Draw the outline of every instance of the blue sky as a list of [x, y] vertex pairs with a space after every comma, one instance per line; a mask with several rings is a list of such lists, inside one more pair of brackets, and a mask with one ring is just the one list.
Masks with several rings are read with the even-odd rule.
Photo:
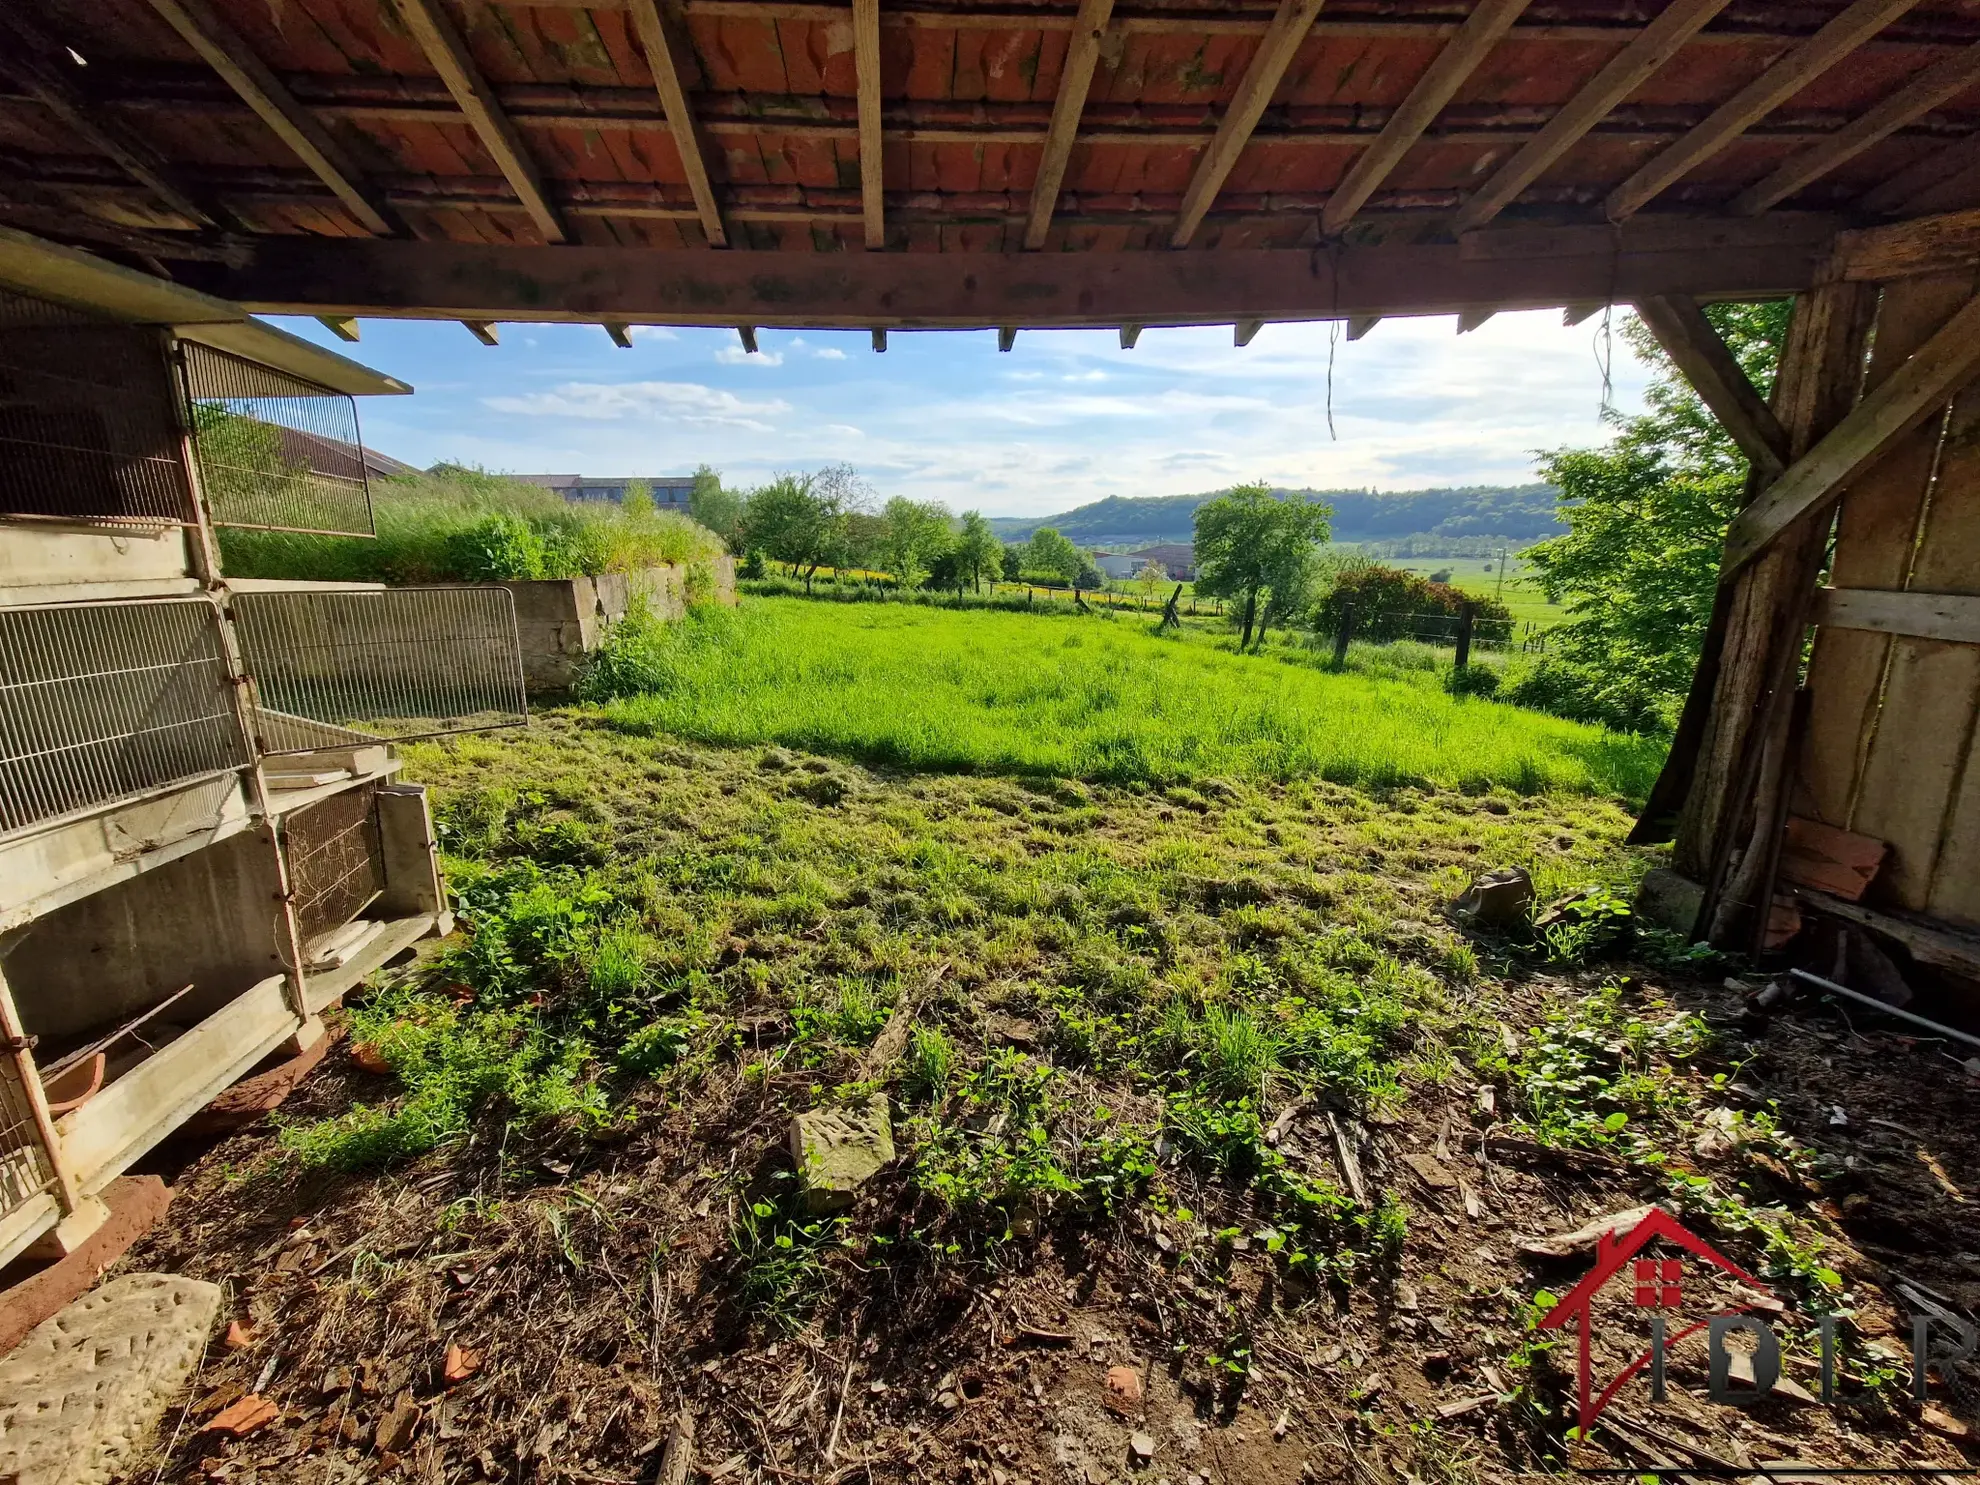
[[[1134, 351], [1121, 351], [1114, 331], [1022, 332], [1012, 353], [998, 353], [994, 333], [893, 333], [886, 354], [873, 354], [866, 333], [759, 331], [760, 355], [745, 356], [733, 331], [636, 328], [633, 349], [618, 349], [597, 326], [503, 324], [498, 348], [485, 348], [454, 322], [363, 321], [361, 344], [345, 346], [310, 319], [277, 323], [416, 385], [415, 397], [366, 399], [359, 412], [368, 445], [422, 467], [445, 459], [510, 472], [665, 475], [712, 464], [734, 485], [844, 460], [857, 466], [882, 498], [902, 494], [996, 515], [1045, 515], [1106, 496], [1191, 493], [1256, 478], [1282, 485], [1394, 489], [1531, 480], [1534, 449], [1599, 442], [1601, 317], [1569, 329], [1550, 311], [1501, 315], [1461, 337], [1452, 318], [1383, 321], [1360, 342], [1333, 344], [1333, 433], [1327, 428], [1328, 325], [1266, 325], [1247, 348], [1234, 348], [1229, 327], [1145, 331]], [[1612, 400], [1626, 411], [1639, 406], [1645, 373], [1615, 336]]]

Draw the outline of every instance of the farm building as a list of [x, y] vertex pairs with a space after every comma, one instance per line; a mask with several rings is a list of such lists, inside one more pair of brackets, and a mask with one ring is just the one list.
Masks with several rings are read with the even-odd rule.
[[523, 474], [509, 477], [561, 494], [570, 501], [622, 503], [629, 489], [643, 484], [659, 509], [688, 513], [695, 481], [693, 476], [598, 476], [543, 474]]
[[1091, 555], [1095, 564], [1102, 574], [1111, 579], [1119, 579], [1133, 576], [1140, 564], [1134, 559], [1124, 554], [1095, 550]]
[[[123, 1172], [245, 1076], [322, 1055], [322, 1012], [379, 965], [450, 924], [423, 787], [399, 783], [395, 739], [520, 721], [522, 697], [512, 605], [506, 590], [227, 580], [217, 561], [219, 527], [367, 534], [373, 461], [361, 454], [354, 396], [407, 394], [411, 388], [251, 319], [231, 304], [0, 228], [0, 709], [0, 1172], [0, 1265], [29, 1250], [59, 1257], [85, 1245], [119, 1202], [145, 1204], [118, 1182]], [[146, 1223], [122, 1212], [123, 1243]]]
[[1160, 567], [1173, 579], [1184, 581], [1193, 579], [1195, 572], [1193, 545], [1186, 543], [1170, 543], [1146, 547], [1129, 555], [1138, 568], [1143, 563], [1152, 563]]

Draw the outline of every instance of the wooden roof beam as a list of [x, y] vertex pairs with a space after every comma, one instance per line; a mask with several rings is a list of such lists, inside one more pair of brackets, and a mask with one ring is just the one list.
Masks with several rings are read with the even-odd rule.
[[290, 150], [331, 191], [366, 231], [378, 236], [392, 236], [398, 227], [382, 196], [372, 188], [319, 121], [289, 91], [284, 83], [204, 0], [150, 0], [154, 10], [186, 41]]
[[321, 325], [341, 340], [350, 343], [357, 343], [360, 339], [360, 326], [356, 317], [324, 315], [316, 317]]
[[487, 150], [539, 232], [549, 243], [563, 243], [569, 238], [566, 228], [547, 196], [540, 176], [521, 139], [438, 0], [392, 0], [408, 30], [439, 75], [483, 147]]
[[1856, 208], [1869, 214], [1907, 216], [1928, 210], [1933, 197], [1949, 186], [1961, 190], [1980, 169], [1980, 132], [1939, 149], [1881, 183], [1854, 202]]
[[630, 325], [624, 322], [604, 321], [601, 326], [615, 345], [623, 349], [633, 349], [633, 342]]
[[1785, 472], [1789, 450], [1789, 437], [1765, 398], [1754, 388], [1740, 364], [1693, 298], [1679, 295], [1645, 297], [1636, 302], [1637, 313], [1682, 374], [1747, 457], [1755, 471], [1770, 484]]
[[1235, 322], [1233, 329], [1235, 347], [1242, 348], [1248, 346], [1265, 323], [1262, 319], [1241, 319]]
[[888, 332], [885, 328], [874, 327], [870, 333], [871, 350], [875, 353], [885, 353], [888, 348]]
[[164, 205], [201, 227], [218, 225], [215, 217], [174, 168], [141, 137], [100, 116], [92, 103], [64, 72], [71, 64], [56, 57], [63, 49], [17, 6], [0, 6], [0, 36], [12, 40], [0, 60], [0, 69], [12, 75], [80, 140], [113, 160], [128, 175], [142, 184]]
[[1282, 0], [1209, 145], [1198, 159], [1171, 236], [1171, 247], [1186, 248], [1202, 223], [1322, 7], [1323, 0]]
[[1012, 325], [998, 328], [997, 334], [998, 350], [1005, 353], [1011, 352], [1014, 348], [1019, 328]]
[[1883, 455], [1893, 443], [1933, 413], [1980, 369], [1980, 298], [1967, 302], [1920, 348], [1734, 520], [1728, 531], [1722, 564], [1722, 577], [1736, 571], [1802, 518], [1828, 506], [1850, 482]]
[[1462, 335], [1479, 328], [1491, 319], [1498, 312], [1495, 307], [1482, 306], [1460, 312], [1457, 320], [1456, 333]]
[[746, 354], [754, 355], [759, 352], [756, 327], [752, 325], [738, 325], [737, 331], [742, 348]]
[[674, 42], [654, 0], [628, 0], [631, 16], [685, 174], [706, 237], [711, 246], [726, 247], [729, 239], [709, 173], [707, 144], [689, 105], [677, 61]]
[[1584, 302], [1567, 304], [1563, 309], [1563, 325], [1567, 328], [1571, 328], [1582, 323], [1609, 306], [1603, 302]]
[[1073, 28], [1033, 190], [1024, 238], [1025, 249], [1034, 250], [1044, 247], [1093, 76], [1114, 0], [1082, 0]]
[[1793, 96], [1892, 21], [1910, 9], [1918, 0], [1854, 0], [1853, 4], [1723, 104], [1677, 142], [1658, 154], [1609, 194], [1603, 206], [1609, 221], [1623, 221], [1695, 168], [1721, 151], [1753, 124]]
[[1135, 348], [1142, 330], [1141, 325], [1125, 324], [1119, 327], [1119, 342], [1121, 350], [1131, 350]]
[[1323, 207], [1320, 228], [1326, 236], [1337, 236], [1400, 163], [1453, 96], [1510, 29], [1527, 4], [1527, 0], [1479, 0], [1476, 8], [1426, 69], [1376, 139], [1358, 159]]
[[866, 248], [872, 252], [885, 248], [884, 181], [879, 0], [852, 0], [853, 35], [856, 73], [857, 112], [863, 224]]
[[495, 347], [499, 345], [498, 327], [494, 321], [474, 319], [465, 319], [460, 322], [479, 342], [488, 347]]
[[1357, 341], [1365, 337], [1384, 317], [1377, 315], [1351, 317], [1348, 322], [1346, 338], [1351, 342]]
[[1943, 103], [1980, 83], [1980, 42], [1940, 61], [1839, 131], [1832, 138], [1791, 157], [1767, 177], [1739, 194], [1729, 205], [1734, 215], [1753, 215], [1765, 211]]
[[1665, 64], [1727, 4], [1729, 0], [1674, 0], [1564, 105], [1533, 138], [1521, 147], [1462, 207], [1452, 223], [1456, 232], [1474, 230], [1491, 220]]

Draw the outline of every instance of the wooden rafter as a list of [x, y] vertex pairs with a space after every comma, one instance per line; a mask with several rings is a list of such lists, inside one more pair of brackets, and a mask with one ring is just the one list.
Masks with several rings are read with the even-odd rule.
[[12, 43], [0, 52], [0, 69], [13, 75], [34, 98], [56, 115], [76, 137], [110, 158], [128, 175], [145, 186], [161, 203], [200, 226], [216, 226], [215, 218], [173, 168], [151, 146], [132, 132], [105, 118], [63, 73], [55, 58], [58, 48], [19, 7], [0, 6], [0, 37]]
[[1381, 316], [1372, 315], [1349, 318], [1346, 338], [1351, 342], [1364, 338], [1381, 320]]
[[1605, 302], [1569, 304], [1563, 308], [1563, 327], [1571, 328], [1582, 323], [1607, 307]]
[[1770, 484], [1786, 470], [1789, 438], [1772, 409], [1753, 386], [1735, 357], [1693, 299], [1682, 295], [1647, 297], [1636, 302], [1637, 313], [1687, 380], [1746, 455], [1756, 472]]
[[870, 341], [872, 350], [876, 353], [884, 353], [888, 348], [887, 330], [876, 327], [871, 330]]
[[884, 185], [879, 0], [853, 0], [853, 36], [855, 57], [862, 217], [867, 250], [879, 250], [885, 247]]
[[1473, 307], [1519, 310], [1684, 292], [1700, 299], [1777, 297], [1809, 287], [1829, 265], [1834, 224], [1785, 214], [1737, 222], [1643, 223], [1641, 229], [1585, 228], [1610, 246], [1595, 252], [1573, 231], [1512, 257], [1474, 256], [1458, 245], [1431, 243], [1346, 244], [1323, 254], [1301, 249], [1208, 249], [1200, 252], [1086, 253], [801, 254], [755, 249], [659, 251], [635, 247], [569, 246], [551, 255], [529, 245], [261, 236], [239, 246], [232, 262], [174, 265], [182, 282], [268, 312], [596, 322], [607, 317], [659, 324], [871, 329], [875, 326], [1048, 328], [1231, 324], [1234, 306], [1253, 318], [1308, 321], [1379, 315], [1454, 314]]
[[1461, 311], [1458, 317], [1456, 329], [1458, 334], [1465, 334], [1481, 327], [1497, 313], [1496, 307], [1482, 306], [1472, 309]]
[[1138, 325], [1128, 324], [1119, 327], [1119, 342], [1121, 350], [1129, 350], [1134, 349], [1138, 342], [1142, 327]]
[[465, 319], [461, 322], [471, 335], [485, 346], [494, 347], [499, 345], [498, 327], [494, 321], [475, 319]]
[[738, 325], [737, 331], [742, 348], [746, 354], [757, 354], [759, 350], [756, 327], [752, 325]]
[[693, 114], [681, 77], [674, 45], [654, 0], [628, 0], [629, 9], [706, 236], [711, 246], [727, 246], [728, 237], [708, 167], [708, 154], [702, 131]]
[[1259, 319], [1241, 319], [1234, 324], [1234, 345], [1239, 348], [1248, 346], [1265, 322]]
[[360, 329], [358, 320], [353, 316], [317, 316], [318, 322], [341, 340], [351, 344], [360, 341]]
[[1832, 139], [1799, 153], [1735, 198], [1729, 208], [1736, 216], [1763, 212], [1935, 108], [1980, 82], [1980, 48], [1979, 44], [1941, 60], [1837, 133]]
[[1856, 208], [1867, 214], [1909, 216], [1931, 208], [1926, 204], [1946, 186], [1964, 181], [1980, 170], [1980, 134], [1974, 134], [1934, 152], [1882, 182], [1855, 202]]
[[1013, 351], [1018, 332], [1018, 327], [1012, 326], [999, 327], [997, 334], [998, 351], [1006, 353]]
[[1854, 0], [1853, 4], [1724, 103], [1674, 145], [1659, 153], [1609, 194], [1604, 204], [1607, 217], [1614, 222], [1626, 219], [1675, 182], [1733, 142], [1746, 129], [1787, 100], [1915, 4], [1918, 0]]
[[1399, 164], [1462, 85], [1504, 37], [1525, 7], [1528, 0], [1479, 0], [1475, 9], [1414, 85], [1373, 144], [1358, 159], [1322, 209], [1321, 231], [1328, 236], [1338, 235]]
[[1980, 368], [1980, 299], [1974, 299], [1958, 311], [1897, 370], [1735, 519], [1727, 535], [1723, 567], [1728, 574], [1752, 559], [1802, 517], [1828, 504], [1853, 478], [1872, 463], [1897, 439], [1934, 411]]
[[153, 7], [320, 181], [330, 189], [365, 230], [376, 235], [391, 235], [396, 228], [381, 196], [368, 184], [320, 122], [290, 92], [284, 83], [204, 0], [150, 0]]
[[1184, 196], [1178, 219], [1171, 233], [1171, 247], [1182, 248], [1189, 244], [1242, 151], [1321, 9], [1323, 0], [1281, 0], [1278, 9], [1208, 147], [1199, 158]]
[[1980, 259], [1980, 209], [1966, 209], [1837, 234], [1831, 269], [1835, 276], [1851, 281], [1878, 282], [1930, 274], [1970, 272], [1976, 259]]
[[516, 131], [438, 0], [392, 0], [409, 32], [439, 75], [478, 138], [544, 238], [550, 243], [565, 243], [569, 234], [547, 196], [540, 176]]
[[1723, 9], [1729, 0], [1675, 0], [1585, 85], [1467, 201], [1454, 220], [1454, 230], [1464, 232], [1485, 225], [1655, 73]]
[[1024, 247], [1034, 251], [1044, 246], [1076, 136], [1114, 0], [1082, 0], [1070, 38], [1064, 66], [1033, 189], [1024, 239]]
[[630, 326], [626, 322], [604, 321], [602, 327], [616, 346], [623, 349], [633, 349], [633, 342]]

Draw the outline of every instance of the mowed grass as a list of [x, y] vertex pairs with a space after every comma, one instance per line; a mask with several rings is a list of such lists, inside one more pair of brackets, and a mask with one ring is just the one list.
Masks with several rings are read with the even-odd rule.
[[1494, 702], [1448, 694], [1437, 674], [1387, 680], [1327, 671], [1316, 652], [1290, 658], [1240, 656], [1202, 631], [1161, 638], [1138, 616], [1057, 617], [759, 598], [734, 615], [719, 614], [678, 627], [660, 642], [654, 691], [608, 703], [605, 716], [616, 729], [724, 745], [771, 744], [925, 771], [1016, 774], [1164, 784], [1217, 776], [1282, 781], [1305, 777], [1362, 787], [1420, 783], [1477, 792], [1504, 786], [1526, 795], [1562, 790], [1632, 799], [1643, 797], [1662, 757], [1662, 745]]

